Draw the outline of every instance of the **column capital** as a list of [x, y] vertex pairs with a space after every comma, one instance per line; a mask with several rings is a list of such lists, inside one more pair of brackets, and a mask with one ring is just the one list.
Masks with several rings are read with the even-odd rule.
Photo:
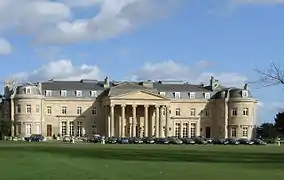
[[144, 107], [147, 108], [150, 106], [147, 104], [145, 104]]
[[111, 104], [108, 106], [113, 107], [115, 106], [115, 104]]
[[126, 104], [120, 104], [121, 107], [126, 107]]
[[159, 108], [161, 106], [159, 105], [155, 105], [155, 108]]
[[132, 104], [132, 107], [135, 108], [138, 106], [136, 104]]

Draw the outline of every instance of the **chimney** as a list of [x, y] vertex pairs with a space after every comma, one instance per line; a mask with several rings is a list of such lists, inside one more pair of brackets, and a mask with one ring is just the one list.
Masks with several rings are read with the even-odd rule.
[[110, 80], [109, 76], [106, 76], [104, 83], [104, 88], [109, 88], [110, 86]]
[[248, 90], [248, 83], [246, 83], [243, 88], [245, 89], [243, 90]]

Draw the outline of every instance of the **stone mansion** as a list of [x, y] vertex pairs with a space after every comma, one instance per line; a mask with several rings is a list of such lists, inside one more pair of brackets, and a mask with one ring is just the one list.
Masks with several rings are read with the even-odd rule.
[[33, 134], [41, 134], [47, 137], [68, 135], [77, 137], [90, 136], [97, 134], [109, 137], [113, 136], [120, 137], [166, 137], [170, 136], [183, 137], [203, 136], [209, 138], [252, 138], [255, 134], [257, 100], [253, 98], [248, 88], [247, 84], [240, 88], [222, 86], [219, 81], [211, 77], [209, 85], [202, 84], [198, 85], [189, 84], [181, 81], [168, 81], [120, 82], [112, 81], [107, 76], [104, 81], [93, 80], [69, 81], [60, 81], [50, 80], [45, 82], [17, 84], [7, 82], [5, 85], [5, 99], [7, 112], [1, 114], [8, 114], [8, 118], [11, 123], [11, 135], [14, 136], [24, 137]]

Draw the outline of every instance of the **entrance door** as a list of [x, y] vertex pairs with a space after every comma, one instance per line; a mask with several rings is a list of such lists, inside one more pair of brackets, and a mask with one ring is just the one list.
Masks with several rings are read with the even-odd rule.
[[206, 136], [205, 134], [206, 138], [211, 138], [211, 128], [210, 127], [206, 127]]
[[52, 125], [48, 124], [47, 127], [47, 136], [50, 137], [52, 136]]
[[30, 136], [31, 134], [31, 124], [26, 124], [26, 136]]

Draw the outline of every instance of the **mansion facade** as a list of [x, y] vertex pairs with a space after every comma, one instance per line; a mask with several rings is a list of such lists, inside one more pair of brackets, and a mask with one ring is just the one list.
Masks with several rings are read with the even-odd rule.
[[203, 136], [209, 138], [251, 138], [255, 136], [256, 120], [257, 100], [252, 97], [247, 85], [242, 88], [233, 88], [224, 87], [212, 76], [209, 85], [200, 84], [196, 85], [185, 83], [181, 81], [168, 81], [120, 82], [112, 81], [107, 76], [104, 81], [91, 80], [71, 81], [60, 81], [50, 80], [45, 82], [35, 83], [16, 84], [7, 82], [5, 85], [5, 92], [6, 110], [2, 115], [7, 116], [11, 124], [11, 136], [25, 137], [34, 134], [41, 134], [47, 137], [68, 135], [77, 137], [90, 136], [98, 134], [109, 137], [113, 136], [118, 137], [167, 137], [171, 136], [184, 137]]

